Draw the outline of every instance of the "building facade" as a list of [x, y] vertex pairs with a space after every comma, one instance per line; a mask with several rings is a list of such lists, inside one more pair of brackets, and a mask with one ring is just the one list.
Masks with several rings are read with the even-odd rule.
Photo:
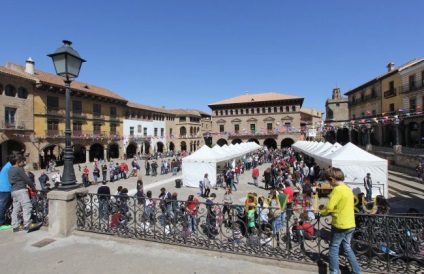
[[[243, 95], [218, 102], [209, 105], [212, 111], [212, 131], [206, 134], [206, 136], [212, 136], [212, 144], [224, 145], [252, 141], [264, 146], [276, 148], [289, 146], [293, 143], [298, 140], [304, 139], [305, 133], [302, 127], [306, 125], [306, 121], [312, 122], [309, 117], [314, 116], [309, 114], [301, 111], [304, 98], [300, 97], [276, 93], [251, 94], [247, 93]], [[320, 112], [316, 111], [318, 117]]]

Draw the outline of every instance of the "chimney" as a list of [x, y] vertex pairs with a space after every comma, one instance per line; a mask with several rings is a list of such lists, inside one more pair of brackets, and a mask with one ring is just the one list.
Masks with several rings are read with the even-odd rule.
[[393, 71], [395, 66], [396, 65], [392, 62], [387, 65], [388, 71], [389, 72]]
[[34, 75], [34, 65], [35, 63], [31, 58], [30, 56], [26, 61], [25, 72], [30, 74], [33, 75]]

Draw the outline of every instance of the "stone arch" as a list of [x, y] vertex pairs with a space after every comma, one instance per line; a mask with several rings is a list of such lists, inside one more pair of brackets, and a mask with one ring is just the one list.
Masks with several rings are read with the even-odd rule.
[[271, 138], [267, 138], [264, 142], [263, 144], [269, 149], [271, 148], [276, 149], [277, 149], [277, 141], [276, 143], [275, 139]]
[[239, 144], [242, 143], [242, 140], [238, 138], [237, 138], [235, 139], [231, 142], [231, 143], [235, 145], [235, 144]]
[[14, 140], [6, 140], [0, 144], [0, 160], [1, 164], [0, 167], [7, 163], [8, 159], [7, 160], [8, 155], [12, 154], [13, 153], [20, 153], [24, 155], [26, 150], [25, 146], [22, 142]]
[[126, 151], [126, 157], [129, 158], [134, 158], [132, 157], [136, 156], [137, 148], [137, 144], [134, 142], [130, 142], [127, 144]]
[[86, 150], [85, 146], [84, 146], [80, 144], [73, 144], [73, 150], [74, 160], [74, 164], [85, 163], [86, 161]]
[[180, 144], [180, 150], [183, 151], [187, 151], [187, 145], [185, 141], [182, 141]]
[[284, 138], [281, 142], [281, 148], [291, 147], [291, 146], [294, 142], [295, 141], [291, 138]]
[[260, 144], [258, 140], [254, 138], [252, 138], [247, 141], [249, 142], [254, 142], [259, 145]]
[[40, 155], [40, 166], [43, 170], [46, 166], [46, 162], [47, 163], [52, 159], [55, 161], [61, 161], [62, 155], [63, 157], [64, 150], [60, 145], [56, 144], [51, 144], [47, 145], [42, 149], [43, 155]]
[[157, 142], [156, 144], [157, 150], [155, 151], [162, 153], [164, 152], [164, 144], [161, 142]]
[[[96, 159], [98, 160], [100, 159], [104, 159], [104, 147], [103, 145], [98, 143], [94, 143], [94, 144], [90, 146], [89, 155], [89, 161], [92, 162]], [[119, 149], [118, 151], [118, 155], [116, 155], [114, 151], [112, 154], [114, 156], [111, 156], [111, 154], [110, 147], [114, 144], [110, 144], [109, 147], [108, 152], [108, 156], [112, 158], [117, 158], [119, 155]]]
[[187, 135], [187, 131], [186, 127], [182, 126], [181, 128], [180, 126], [180, 136], [186, 136]]
[[175, 144], [172, 142], [170, 142], [169, 145], [169, 150], [171, 151], [175, 151]]
[[217, 142], [217, 145], [221, 146], [221, 147], [226, 144], [227, 146], [228, 144], [227, 140], [221, 138], [221, 140], [220, 138]]

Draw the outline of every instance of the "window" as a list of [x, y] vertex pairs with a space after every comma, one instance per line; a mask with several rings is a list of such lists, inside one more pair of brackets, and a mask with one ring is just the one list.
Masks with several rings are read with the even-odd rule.
[[376, 89], [373, 87], [371, 90], [371, 98], [376, 98]]
[[233, 110], [230, 110], [230, 115], [233, 115]]
[[219, 111], [215, 111], [216, 116], [219, 116]]
[[76, 134], [81, 134], [82, 130], [82, 122], [78, 121], [74, 121], [72, 127], [73, 133]]
[[158, 133], [158, 128], [154, 128], [154, 137], [157, 137]]
[[240, 114], [243, 114], [243, 109], [240, 109]]
[[116, 135], [117, 134], [116, 130], [117, 128], [117, 124], [112, 124], [114, 123], [110, 124], [110, 134]]
[[101, 105], [99, 104], [93, 104], [93, 116], [96, 117], [101, 117]]
[[50, 108], [58, 108], [59, 106], [59, 98], [54, 96], [47, 96], [47, 107]]
[[13, 128], [15, 127], [15, 123], [16, 119], [15, 118], [16, 112], [16, 108], [5, 107], [5, 127], [8, 128]]
[[101, 124], [99, 123], [93, 123], [93, 134], [101, 134]]
[[271, 113], [271, 107], [268, 107], [268, 113]]
[[143, 135], [146, 136], [147, 136], [147, 129], [145, 126], [143, 129]]
[[292, 106], [292, 111], [296, 111], [296, 106]]
[[389, 82], [389, 87], [390, 91], [394, 91], [395, 87], [394, 89], [394, 81], [390, 81], [392, 82]]
[[235, 113], [237, 116], [238, 114], [238, 110], [236, 108]]
[[394, 103], [393, 103], [389, 105], [389, 110], [390, 112], [394, 112], [395, 110]]
[[364, 102], [365, 100], [365, 94], [363, 93], [361, 93], [361, 102]]
[[274, 113], [277, 113], [277, 107], [274, 107]]
[[415, 98], [411, 98], [409, 101], [410, 112], [411, 111], [415, 111], [416, 109], [416, 100]]
[[170, 136], [174, 135], [173, 134], [173, 132], [172, 127], [169, 132], [170, 132]]
[[47, 122], [47, 126], [48, 134], [55, 134], [55, 135], [59, 134], [58, 127], [59, 129], [59, 121], [57, 120], [48, 120]]
[[137, 127], [137, 133], [141, 133], [142, 131], [142, 127], [143, 126], [139, 125]]
[[272, 123], [267, 123], [267, 131], [269, 132], [273, 130], [273, 126]]
[[286, 111], [289, 112], [290, 111], [289, 106], [286, 106]]
[[416, 86], [416, 82], [415, 75], [410, 75], [409, 78], [409, 90], [414, 90]]
[[260, 108], [257, 108], [256, 111], [256, 113], [259, 113], [257, 114], [261, 113]]
[[186, 122], [186, 117], [180, 117], [179, 120], [179, 122]]
[[[264, 107], [262, 109], [262, 113], [265, 113], [266, 111]], [[270, 112], [269, 110], [268, 112]]]
[[7, 84], [5, 88], [5, 95], [8, 96], [15, 97], [16, 95], [16, 91], [15, 87], [9, 84]]
[[238, 134], [240, 129], [238, 124], [237, 124], [235, 125], [234, 126], [234, 131], [237, 135]]
[[281, 105], [280, 107], [280, 112], [283, 112], [284, 110], [284, 109]]
[[334, 118], [334, 114], [332, 110], [330, 109], [329, 108], [327, 115], [327, 119], [333, 119]]
[[340, 103], [336, 103], [336, 107], [340, 107]]
[[219, 132], [222, 133], [224, 132], [224, 125], [219, 125]]
[[130, 136], [134, 136], [134, 127], [130, 127]]
[[161, 128], [161, 135], [159, 136], [163, 137], [164, 135], [164, 128]]
[[249, 114], [249, 109], [246, 109], [246, 114]]
[[225, 115], [228, 115], [228, 110], [225, 110]]
[[[116, 107], [110, 107], [110, 118], [117, 118], [117, 111]], [[140, 118], [140, 113], [139, 116]]]
[[82, 114], [82, 101], [74, 100], [72, 102], [72, 114], [75, 116], [81, 116]]
[[376, 110], [372, 110], [372, 115], [375, 116], [376, 116]]
[[250, 130], [253, 134], [254, 132], [255, 134], [256, 130], [255, 124], [250, 124]]
[[27, 99], [28, 93], [26, 89], [22, 87], [18, 88], [18, 97], [22, 99]]

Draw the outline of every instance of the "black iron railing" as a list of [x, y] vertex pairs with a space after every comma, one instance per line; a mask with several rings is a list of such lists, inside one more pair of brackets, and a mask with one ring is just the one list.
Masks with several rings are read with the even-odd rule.
[[[311, 211], [303, 210], [300, 205], [281, 213], [278, 208], [249, 206], [216, 204], [212, 207], [200, 201], [196, 211], [190, 211], [186, 201], [172, 201], [168, 204], [159, 200], [152, 202], [143, 198], [123, 196], [99, 196], [95, 194], [77, 194], [77, 229], [86, 231], [192, 247], [266, 258], [271, 259], [293, 261], [312, 264], [328, 261], [331, 221], [331, 217], [322, 217]], [[422, 271], [424, 266], [423, 250], [418, 236], [424, 228], [424, 218], [357, 214], [357, 229], [354, 234], [352, 245], [363, 270], [381, 273], [386, 272], [401, 273]], [[300, 220], [313, 226], [313, 234], [308, 236], [307, 231], [296, 230]], [[342, 264], [347, 265], [346, 259], [342, 256]]]
[[[48, 204], [47, 191], [46, 191], [40, 190], [42, 191], [38, 191], [30, 196], [32, 207], [31, 215], [31, 219], [33, 223], [42, 223], [44, 227], [45, 226], [48, 226]], [[11, 223], [11, 217], [13, 209], [13, 205], [12, 205], [6, 210], [5, 215], [5, 219], [6, 223]], [[20, 215], [20, 219], [22, 220], [22, 212]]]

